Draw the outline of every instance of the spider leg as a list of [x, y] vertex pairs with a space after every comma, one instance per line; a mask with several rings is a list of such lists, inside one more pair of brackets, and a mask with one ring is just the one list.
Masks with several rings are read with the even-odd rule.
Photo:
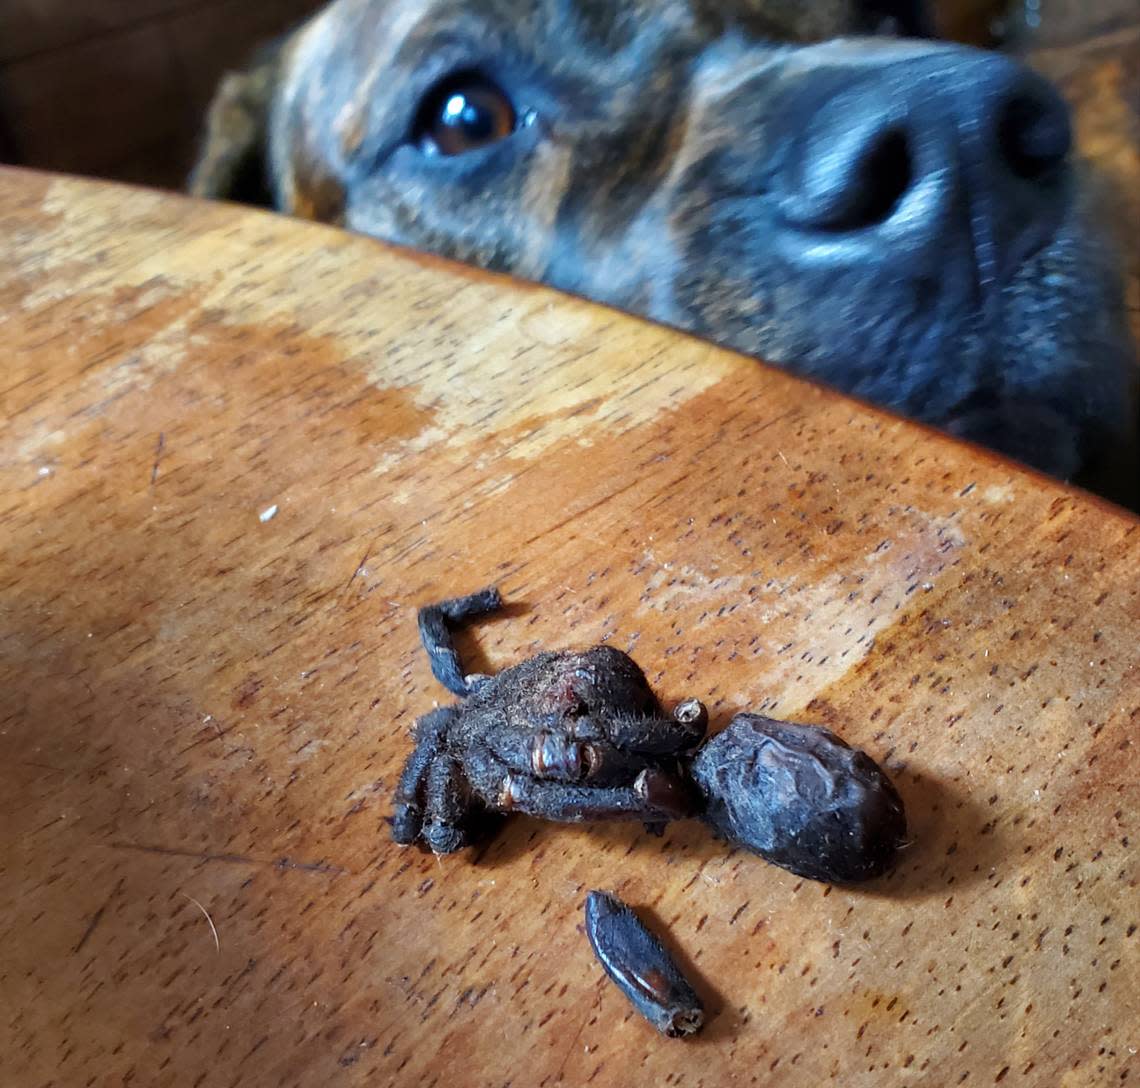
[[464, 597], [450, 599], [420, 608], [417, 618], [422, 643], [428, 655], [433, 676], [449, 691], [461, 697], [466, 696], [471, 690], [453, 640], [453, 627], [468, 620], [497, 611], [503, 604], [497, 587], [489, 587]]
[[415, 729], [415, 745], [404, 766], [394, 794], [394, 811], [391, 823], [393, 840], [402, 845], [409, 845], [418, 839], [423, 825], [423, 805], [421, 799], [426, 778], [433, 760], [442, 750], [447, 731], [458, 716], [458, 707], [445, 707], [436, 709], [418, 720]]
[[597, 787], [628, 785], [633, 783], [641, 772], [654, 767], [655, 759], [649, 754], [625, 749], [604, 741], [596, 741], [587, 743], [585, 757], [588, 767], [582, 782]]
[[422, 829], [423, 840], [435, 855], [450, 854], [466, 846], [471, 840], [468, 824], [473, 802], [470, 789], [459, 761], [450, 755], [439, 755], [429, 764], [425, 784], [425, 818]]
[[646, 758], [620, 752], [603, 739], [593, 740], [578, 739], [568, 734], [567, 730], [554, 724], [539, 725], [531, 729], [516, 729], [507, 719], [501, 719], [485, 729], [473, 747], [474, 751], [495, 760], [499, 777], [509, 771], [542, 779], [572, 783], [590, 781], [599, 784], [630, 784], [647, 763]]
[[589, 745], [573, 738], [553, 725], [521, 729], [515, 727], [505, 717], [496, 721], [483, 730], [474, 750], [487, 753], [501, 764], [504, 774], [506, 770], [564, 781], [578, 781], [584, 777], [589, 767], [587, 750]]
[[696, 806], [692, 792], [682, 779], [657, 768], [641, 768], [630, 785], [609, 787], [575, 784], [542, 779], [509, 766], [486, 743], [469, 749], [465, 764], [469, 782], [488, 808], [504, 812], [514, 811], [558, 822], [579, 822], [598, 819], [639, 819], [649, 823], [661, 823], [694, 815]]
[[479, 747], [489, 751], [509, 770], [546, 780], [597, 785], [630, 785], [639, 773], [655, 761], [647, 754], [622, 748], [612, 743], [597, 723], [583, 718], [563, 725], [551, 722], [520, 730], [504, 717], [481, 730]]
[[641, 772], [630, 787], [605, 787], [572, 785], [543, 781], [512, 774], [503, 781], [499, 799], [502, 810], [520, 812], [551, 821], [575, 823], [596, 820], [632, 819], [655, 825], [692, 816], [696, 810], [691, 792], [681, 780], [658, 769], [646, 769]]
[[[615, 716], [602, 727], [607, 740], [618, 749], [655, 756], [672, 755], [695, 748], [702, 740], [707, 729], [708, 715], [705, 706], [696, 699], [687, 699], [678, 704], [669, 718], [650, 716]], [[597, 725], [590, 723], [579, 727], [578, 732], [583, 733]]]

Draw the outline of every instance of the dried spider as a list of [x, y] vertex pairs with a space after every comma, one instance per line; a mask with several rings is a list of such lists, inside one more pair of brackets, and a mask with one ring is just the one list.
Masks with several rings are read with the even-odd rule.
[[452, 853], [477, 840], [489, 814], [516, 812], [559, 822], [635, 818], [653, 827], [696, 814], [697, 801], [679, 760], [701, 742], [708, 722], [705, 707], [695, 699], [684, 700], [667, 718], [637, 664], [620, 650], [600, 645], [586, 650], [542, 653], [493, 677], [464, 675], [452, 638], [452, 625], [498, 610], [502, 603], [498, 591], [493, 588], [422, 609], [417, 619], [435, 678], [463, 701], [430, 712], [416, 722], [414, 749], [406, 763], [396, 790], [392, 830], [395, 841], [406, 845], [421, 840], [436, 854]]

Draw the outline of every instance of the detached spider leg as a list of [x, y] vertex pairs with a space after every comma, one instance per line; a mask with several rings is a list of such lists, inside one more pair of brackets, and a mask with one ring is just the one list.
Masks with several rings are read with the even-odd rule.
[[421, 640], [428, 655], [433, 676], [449, 691], [462, 698], [470, 694], [472, 687], [465, 674], [453, 638], [453, 627], [471, 619], [492, 613], [500, 609], [502, 605], [501, 595], [496, 587], [490, 587], [469, 595], [451, 599], [421, 608], [417, 615]]
[[410, 845], [418, 839], [422, 830], [424, 813], [422, 797], [426, 778], [433, 762], [443, 749], [448, 729], [458, 720], [459, 712], [455, 707], [437, 708], [419, 719], [415, 727], [415, 745], [402, 771], [394, 796], [394, 811], [392, 819], [392, 833], [394, 841], [402, 845]]

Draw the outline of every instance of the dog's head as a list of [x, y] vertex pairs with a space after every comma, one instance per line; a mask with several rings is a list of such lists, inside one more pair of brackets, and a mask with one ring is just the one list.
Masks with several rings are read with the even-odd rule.
[[232, 77], [218, 97], [194, 189], [215, 196], [256, 193], [262, 166], [271, 200], [279, 209], [543, 282], [692, 331], [993, 447], [1060, 476], [1071, 476], [1133, 433], [1132, 361], [1115, 256], [1100, 241], [1091, 184], [1071, 155], [1068, 111], [1049, 84], [1004, 56], [924, 40], [858, 37], [886, 18], [906, 33], [922, 32], [920, 5], [852, 0], [336, 0], [246, 77]]

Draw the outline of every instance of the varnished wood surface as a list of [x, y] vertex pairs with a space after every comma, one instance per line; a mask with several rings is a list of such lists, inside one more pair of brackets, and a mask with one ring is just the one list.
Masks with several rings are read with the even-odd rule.
[[[1138, 641], [1140, 634], [1140, 531], [1128, 514], [707, 345], [571, 300], [270, 215], [49, 177], [0, 171], [0, 414], [0, 1084], [16, 1086], [639, 1085], [1032, 1085], [1091, 1088], [1140, 1080]], [[806, 882], [717, 844], [694, 822], [654, 840], [631, 825], [565, 829], [518, 820], [480, 853], [437, 860], [391, 845], [384, 821], [413, 718], [443, 698], [416, 643], [415, 605], [495, 581], [515, 607], [469, 640], [483, 668], [499, 668], [539, 649], [604, 639], [633, 652], [664, 698], [706, 697], [718, 728], [740, 707], [827, 724], [889, 766], [908, 805], [914, 840], [896, 874], [858, 891]], [[584, 894], [610, 887], [670, 928], [715, 1012], [695, 1042], [659, 1039], [604, 979], [579, 928]]]

